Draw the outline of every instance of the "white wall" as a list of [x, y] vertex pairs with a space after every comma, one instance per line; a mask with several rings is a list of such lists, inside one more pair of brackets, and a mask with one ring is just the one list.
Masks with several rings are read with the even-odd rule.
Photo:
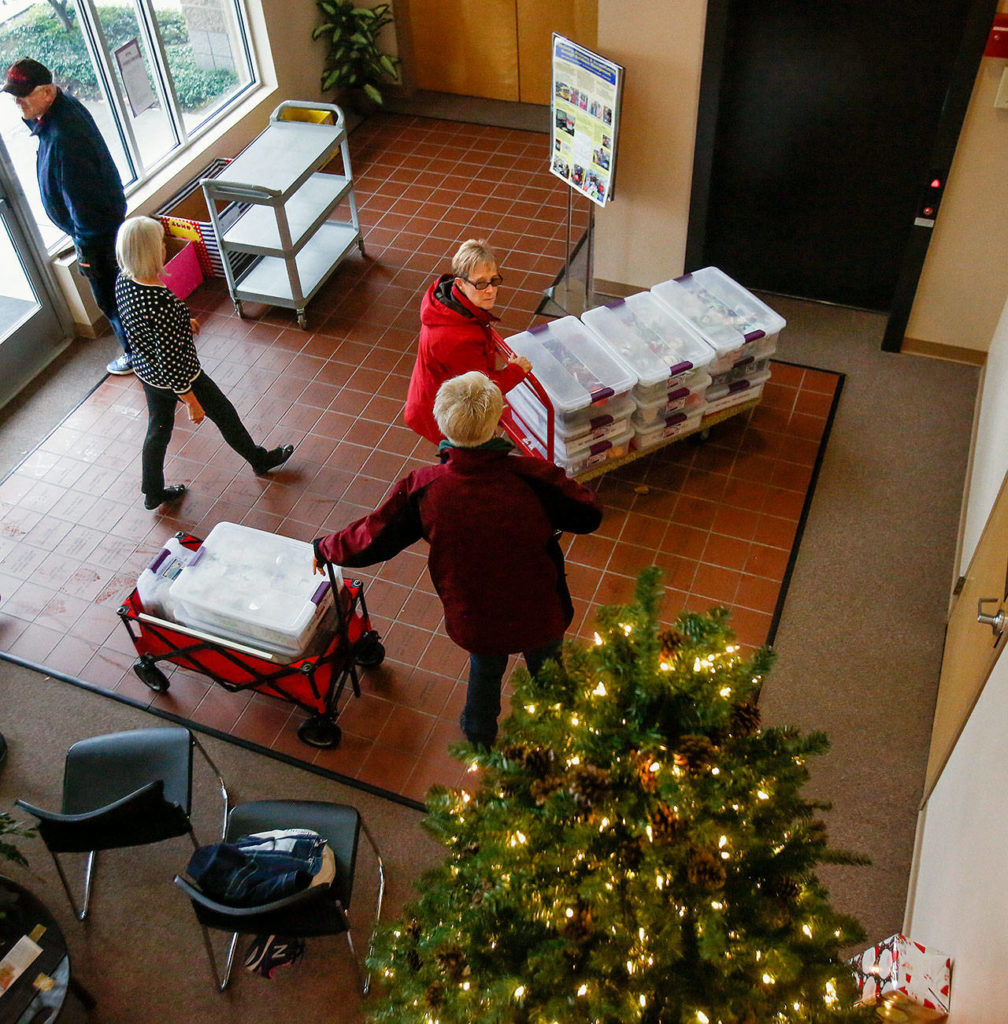
[[1008, 658], [1000, 658], [922, 814], [918, 830], [918, 850], [904, 930], [910, 938], [954, 957], [949, 1024], [1002, 1024], [1008, 1017], [1008, 838], [1008, 759], [1005, 741], [1005, 725], [1008, 721]]
[[[981, 392], [979, 410], [975, 426], [975, 438], [963, 517], [959, 575], [965, 574], [1008, 469], [1008, 302], [1006, 302], [989, 346]], [[1008, 273], [1003, 266], [1002, 272], [1007, 279]]]

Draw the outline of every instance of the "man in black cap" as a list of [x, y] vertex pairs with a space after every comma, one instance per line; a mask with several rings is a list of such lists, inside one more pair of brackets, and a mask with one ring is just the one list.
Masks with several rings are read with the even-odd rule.
[[129, 343], [120, 323], [115, 296], [115, 283], [118, 273], [115, 251], [115, 236], [125, 216], [126, 203], [120, 176], [106, 144], [90, 113], [79, 101], [54, 85], [50, 70], [33, 59], [21, 59], [9, 67], [2, 90], [12, 95], [27, 126], [38, 139], [37, 174], [43, 206], [49, 219], [73, 239], [81, 272], [87, 277], [98, 306], [108, 318], [125, 351], [107, 366], [108, 372], [121, 375], [132, 372], [132, 355]]

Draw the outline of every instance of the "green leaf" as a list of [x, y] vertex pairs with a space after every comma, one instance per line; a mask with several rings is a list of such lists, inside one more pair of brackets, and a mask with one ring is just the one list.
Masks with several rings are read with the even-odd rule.
[[369, 83], [365, 83], [363, 87], [365, 93], [372, 101], [378, 105], [382, 105], [383, 101], [381, 94], [376, 87]]
[[327, 23], [316, 27], [312, 32], [311, 38], [314, 40], [318, 39], [321, 35], [333, 29], [331, 23]]
[[380, 63], [385, 72], [391, 76], [395, 76], [396, 72], [396, 65], [398, 61], [386, 54], [382, 54], [380, 57]]

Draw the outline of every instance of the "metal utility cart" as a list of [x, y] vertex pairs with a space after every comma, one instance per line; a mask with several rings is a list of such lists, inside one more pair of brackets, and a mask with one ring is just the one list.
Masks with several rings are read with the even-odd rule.
[[[306, 305], [354, 246], [365, 253], [354, 194], [344, 114], [334, 103], [285, 101], [271, 113], [269, 126], [214, 178], [205, 178], [201, 183], [222, 255], [229, 291], [239, 316], [243, 316], [242, 301], [247, 300], [294, 309], [300, 327], [307, 327]], [[250, 205], [238, 220], [227, 228], [220, 223], [218, 205], [237, 202]], [[236, 276], [226, 253], [248, 253], [259, 258]], [[331, 213], [345, 200], [349, 205], [351, 222], [330, 220]], [[342, 175], [321, 170], [335, 157], [338, 149], [342, 158]]]

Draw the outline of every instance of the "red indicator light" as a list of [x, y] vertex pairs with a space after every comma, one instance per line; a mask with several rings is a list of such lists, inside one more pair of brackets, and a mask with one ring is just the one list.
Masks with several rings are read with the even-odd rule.
[[937, 189], [941, 187], [941, 183], [940, 179], [936, 178], [931, 181], [930, 187], [933, 189]]

